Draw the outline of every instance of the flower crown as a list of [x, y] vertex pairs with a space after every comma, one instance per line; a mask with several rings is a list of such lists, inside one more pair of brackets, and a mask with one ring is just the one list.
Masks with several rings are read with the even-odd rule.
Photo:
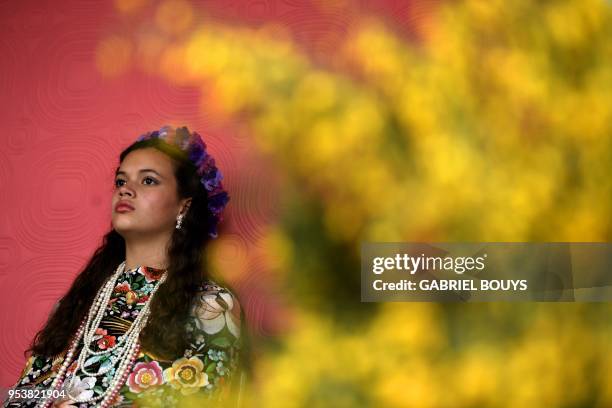
[[138, 142], [151, 139], [160, 139], [171, 145], [175, 146], [187, 154], [189, 160], [194, 164], [197, 169], [197, 174], [201, 177], [200, 181], [207, 193], [209, 217], [210, 221], [208, 235], [213, 238], [217, 238], [217, 224], [223, 220], [222, 212], [229, 199], [228, 193], [223, 188], [222, 182], [223, 176], [220, 170], [215, 166], [215, 162], [213, 158], [206, 150], [206, 145], [199, 134], [194, 131], [190, 133], [187, 127], [174, 128], [168, 125], [157, 130], [148, 132], [138, 137], [136, 141]]

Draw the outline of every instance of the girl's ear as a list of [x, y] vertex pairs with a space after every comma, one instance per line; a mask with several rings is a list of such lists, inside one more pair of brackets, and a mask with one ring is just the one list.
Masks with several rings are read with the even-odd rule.
[[191, 204], [192, 198], [187, 198], [184, 203], [183, 206], [182, 211], [181, 209], [181, 214], [186, 214]]

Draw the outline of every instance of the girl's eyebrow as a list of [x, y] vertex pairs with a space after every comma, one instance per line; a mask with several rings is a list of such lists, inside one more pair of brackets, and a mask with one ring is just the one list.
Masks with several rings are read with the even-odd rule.
[[[138, 172], [141, 173], [146, 172], [150, 172], [154, 173], [159, 177], [163, 179], [164, 177], [155, 170], [153, 169], [142, 169]], [[126, 174], [125, 172], [118, 169], [117, 170], [115, 176], [117, 176], [121, 174], [125, 175]]]

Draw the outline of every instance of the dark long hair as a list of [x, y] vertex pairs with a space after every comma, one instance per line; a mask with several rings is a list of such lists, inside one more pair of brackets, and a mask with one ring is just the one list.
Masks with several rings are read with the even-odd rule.
[[[182, 229], [174, 229], [168, 249], [168, 278], [159, 288], [151, 304], [151, 315], [139, 338], [143, 348], [161, 358], [172, 359], [182, 355], [188, 346], [185, 328], [190, 309], [195, 299], [197, 285], [208, 278], [204, 248], [210, 238], [206, 232], [210, 230], [210, 223], [216, 221], [207, 215], [207, 195], [194, 166], [182, 150], [160, 139], [154, 138], [133, 143], [120, 154], [120, 163], [134, 150], [152, 147], [166, 154], [172, 159], [179, 198], [193, 198], [183, 220]], [[36, 335], [26, 352], [52, 357], [58, 356], [67, 349], [70, 341], [90, 307], [97, 292], [125, 258], [125, 239], [112, 228], [103, 238], [101, 246], [97, 248], [89, 262], [76, 278], [67, 293], [62, 297], [43, 328]], [[250, 350], [243, 306], [241, 309], [242, 368], [250, 372]], [[229, 285], [221, 283], [235, 294]]]

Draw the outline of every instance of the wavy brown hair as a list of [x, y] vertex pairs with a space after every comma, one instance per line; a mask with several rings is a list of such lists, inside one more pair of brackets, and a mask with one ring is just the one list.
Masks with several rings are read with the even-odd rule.
[[[152, 147], [168, 155], [172, 160], [179, 199], [191, 197], [191, 202], [180, 229], [174, 229], [168, 249], [169, 264], [166, 281], [161, 285], [151, 303], [151, 315], [139, 338], [143, 347], [158, 357], [170, 360], [182, 355], [188, 346], [188, 337], [185, 329], [191, 306], [195, 300], [198, 284], [208, 278], [204, 248], [211, 237], [206, 233], [211, 229], [210, 222], [216, 222], [207, 209], [208, 202], [207, 193], [201, 183], [195, 167], [184, 152], [163, 140], [155, 138], [133, 143], [120, 154], [120, 163], [134, 150]], [[67, 349], [70, 341], [89, 309], [97, 292], [126, 257], [124, 238], [112, 228], [103, 238], [101, 246], [96, 249], [91, 259], [76, 278], [67, 293], [61, 298], [45, 325], [36, 335], [26, 352], [52, 357], [58, 356]], [[250, 351], [244, 310], [241, 306], [241, 335], [242, 347], [241, 366], [250, 371]], [[234, 293], [227, 283], [223, 282], [224, 286]]]

